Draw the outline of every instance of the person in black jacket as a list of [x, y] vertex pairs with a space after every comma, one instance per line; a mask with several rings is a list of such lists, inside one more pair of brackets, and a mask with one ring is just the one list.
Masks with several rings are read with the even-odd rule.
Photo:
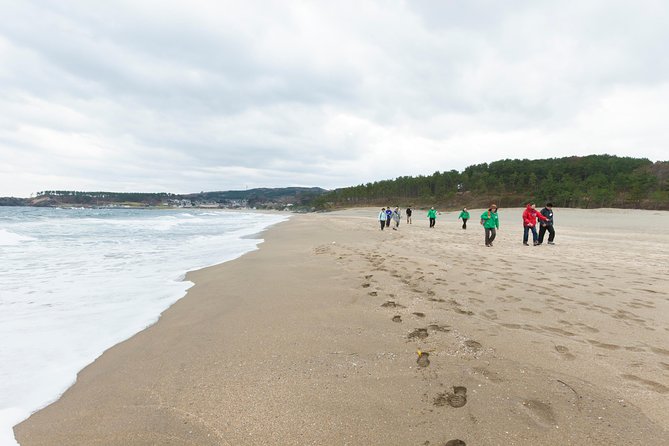
[[553, 212], [552, 210], [553, 204], [549, 202], [540, 212], [548, 220], [544, 221], [541, 221], [538, 239], [538, 243], [540, 246], [543, 242], [544, 236], [547, 230], [549, 233], [548, 244], [554, 244], [555, 232], [554, 227]]

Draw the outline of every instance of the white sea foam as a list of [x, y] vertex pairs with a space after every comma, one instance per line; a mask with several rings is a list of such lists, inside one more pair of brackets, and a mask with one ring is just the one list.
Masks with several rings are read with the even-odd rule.
[[260, 240], [243, 238], [259, 233], [268, 226], [284, 220], [286, 216], [192, 210], [187, 214], [176, 211], [124, 210], [0, 208], [0, 446], [14, 445], [12, 426], [55, 399], [75, 381], [76, 373], [107, 349], [156, 321], [162, 311], [184, 295], [191, 283], [182, 281], [185, 272], [233, 259], [255, 248]]
[[7, 230], [0, 228], [0, 246], [11, 246], [18, 245], [25, 241], [33, 240], [33, 238], [26, 236], [7, 231]]

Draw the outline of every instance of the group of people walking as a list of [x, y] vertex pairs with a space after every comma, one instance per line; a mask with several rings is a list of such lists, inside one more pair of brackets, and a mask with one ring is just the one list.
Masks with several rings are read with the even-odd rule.
[[[553, 218], [552, 203], [547, 203], [546, 205], [540, 212], [536, 211], [536, 205], [533, 203], [529, 203], [523, 213], [524, 234], [523, 237], [523, 244], [528, 246], [529, 233], [531, 230], [533, 237], [533, 245], [537, 246], [542, 244], [544, 239], [545, 233], [549, 233], [547, 244], [554, 244], [555, 232], [553, 225]], [[537, 218], [541, 221], [538, 236], [536, 230]]]
[[[522, 214], [523, 228], [523, 245], [528, 246], [529, 233], [531, 232], [533, 237], [533, 245], [536, 246], [543, 244], [545, 233], [549, 233], [547, 244], [554, 244], [555, 232], [553, 214], [552, 208], [553, 204], [549, 202], [541, 211], [536, 211], [536, 203], [528, 203]], [[499, 218], [497, 212], [497, 206], [493, 203], [490, 208], [482, 214], [480, 222], [484, 229], [485, 235], [485, 247], [492, 247], [496, 236], [496, 232], [499, 228]], [[538, 235], [536, 228], [538, 219], [540, 222], [540, 227]], [[466, 225], [463, 224], [463, 230]]]
[[[522, 215], [523, 227], [523, 244], [528, 247], [529, 233], [532, 233], [534, 247], [543, 243], [546, 232], [549, 234], [547, 244], [554, 244], [555, 234], [552, 205], [549, 201], [541, 211], [536, 211], [536, 203], [528, 203]], [[492, 247], [499, 227], [499, 219], [496, 205], [492, 204], [480, 217], [480, 223], [484, 229], [484, 239], [486, 247]], [[398, 206], [393, 210], [383, 207], [379, 215], [381, 230], [391, 226], [391, 221], [395, 222], [392, 230], [398, 230], [401, 218], [401, 212]], [[438, 212], [432, 206], [427, 213], [430, 228], [435, 228]], [[467, 221], [471, 218], [467, 208], [463, 208], [458, 217], [462, 222], [462, 229], [467, 230]], [[412, 208], [406, 208], [407, 224], [412, 224]], [[541, 223], [537, 234], [537, 221]]]
[[[386, 227], [391, 227], [391, 221], [394, 221], [394, 225], [392, 228], [393, 230], [397, 230], [399, 226], [401, 217], [401, 212], [398, 206], [393, 210], [389, 207], [387, 208], [383, 207], [379, 215], [379, 220], [382, 231]], [[410, 212], [408, 216], [410, 219]]]

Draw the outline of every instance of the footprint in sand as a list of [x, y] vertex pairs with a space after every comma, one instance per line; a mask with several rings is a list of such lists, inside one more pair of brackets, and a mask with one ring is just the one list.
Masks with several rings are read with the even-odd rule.
[[669, 393], [669, 387], [657, 382], [639, 377], [635, 375], [629, 374], [624, 374], [620, 376], [627, 380], [632, 381], [644, 386], [648, 389], [658, 393], [663, 394]]
[[562, 329], [558, 327], [545, 326], [541, 325], [540, 328], [546, 331], [547, 331], [565, 336], [572, 337], [570, 336], [575, 336], [575, 333], [565, 330]]
[[497, 312], [496, 311], [491, 309], [486, 309], [482, 314], [486, 319], [493, 320], [497, 320], [498, 318]]
[[474, 312], [469, 310], [464, 310], [460, 308], [455, 308], [454, 310], [456, 313], [470, 316], [474, 315]]
[[403, 308], [405, 307], [393, 301], [387, 301], [381, 305], [381, 307], [390, 308]]
[[373, 297], [378, 295], [378, 292], [377, 291], [373, 291], [368, 293], [370, 296], [374, 296]]
[[425, 314], [421, 312], [416, 312], [412, 313], [412, 314], [420, 318], [424, 318], [425, 316]]
[[394, 317], [393, 315], [392, 321], [398, 323], [402, 322], [401, 316], [399, 315], [395, 315]]
[[555, 345], [555, 349], [564, 359], [571, 360], [575, 359], [575, 355], [572, 354], [566, 346], [559, 345]]
[[427, 338], [429, 335], [427, 329], [428, 328], [417, 328], [412, 331], [412, 332], [407, 335], [408, 339], [412, 339], [416, 338], [423, 339]]
[[431, 324], [427, 326], [428, 330], [443, 332], [450, 332], [451, 330], [451, 328], [447, 326], [443, 325], [433, 324]]
[[521, 311], [533, 314], [540, 314], [543, 312], [535, 310], [534, 310], [530, 308], [525, 307], [521, 307], [520, 309]]
[[556, 424], [556, 418], [551, 406], [538, 400], [526, 400], [521, 403], [529, 417], [538, 424], [547, 427], [552, 426]]
[[596, 347], [609, 350], [617, 350], [621, 348], [621, 346], [614, 344], [605, 343], [594, 340], [588, 339], [587, 342]]
[[591, 333], [597, 333], [600, 331], [599, 330], [595, 328], [579, 322], [580, 323], [575, 323], [574, 325], [580, 328], [584, 331]]
[[504, 382], [504, 378], [501, 377], [499, 372], [496, 372], [489, 370], [485, 367], [473, 367], [472, 369], [474, 373], [482, 375], [485, 379], [490, 381], [494, 383], [499, 383]]
[[362, 288], [366, 288], [370, 287], [370, 283], [363, 283], [362, 286]]
[[473, 340], [466, 340], [464, 343], [465, 346], [470, 349], [476, 352], [480, 351], [482, 349], [482, 345], [478, 342]]
[[462, 386], [453, 386], [453, 393], [449, 394], [447, 398], [447, 401], [450, 406], [457, 408], [462, 407], [466, 404], [467, 400], [466, 392], [467, 394], [467, 388]]
[[450, 440], [445, 443], [444, 446], [466, 446], [466, 444], [464, 441], [457, 439], [453, 439], [455, 440]]
[[429, 366], [430, 362], [429, 357], [429, 353], [425, 352], [419, 352], [418, 356], [417, 361], [416, 361], [419, 367], [425, 367]]
[[510, 329], [521, 329], [523, 328], [522, 325], [513, 323], [501, 323], [500, 326]]
[[433, 403], [436, 406], [441, 407], [447, 405], [455, 408], [459, 408], [465, 406], [467, 401], [467, 388], [462, 386], [453, 386], [453, 392], [446, 393], [442, 393], [438, 394]]
[[650, 302], [635, 298], [630, 301], [625, 303], [625, 305], [629, 306], [629, 307], [637, 309], [642, 308], [655, 308], [655, 305], [651, 302]]
[[669, 356], [669, 350], [661, 348], [651, 346], [651, 351], [656, 354], [667, 356]]
[[626, 345], [625, 350], [629, 351], [638, 352], [643, 352], [647, 350], [643, 347], [635, 346], [627, 346]]

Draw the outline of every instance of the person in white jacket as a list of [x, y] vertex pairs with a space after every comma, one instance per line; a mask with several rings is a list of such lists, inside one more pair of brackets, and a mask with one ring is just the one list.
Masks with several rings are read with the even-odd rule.
[[396, 207], [393, 212], [392, 214], [392, 218], [395, 224], [393, 228], [393, 230], [397, 230], [399, 226], [401, 218], [401, 212], [399, 208], [400, 207]]

